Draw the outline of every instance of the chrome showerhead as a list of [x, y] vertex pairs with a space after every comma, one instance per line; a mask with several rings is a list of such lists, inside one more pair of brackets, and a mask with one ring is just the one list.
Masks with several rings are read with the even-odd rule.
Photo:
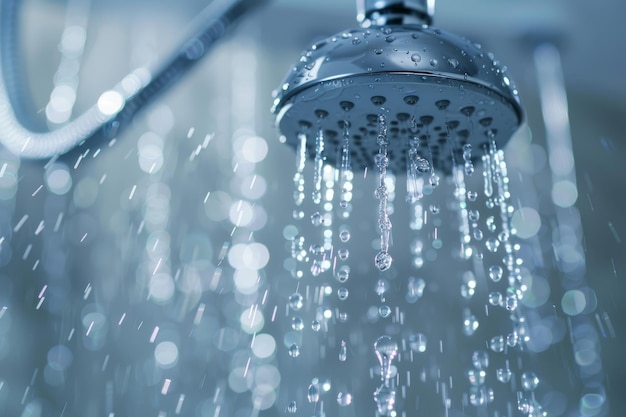
[[449, 174], [453, 165], [463, 164], [463, 147], [468, 144], [480, 150], [493, 141], [500, 148], [507, 142], [523, 121], [524, 117], [517, 91], [503, 67], [479, 45], [459, 36], [429, 26], [433, 0], [361, 0], [359, 14], [361, 27], [344, 31], [315, 44], [303, 53], [300, 60], [289, 73], [276, 94], [273, 109], [278, 127], [287, 144], [297, 147], [299, 134], [307, 133], [307, 153], [311, 158], [315, 155], [314, 132], [323, 131], [325, 142], [325, 161], [338, 166], [346, 131], [350, 136], [351, 167], [355, 169], [375, 166], [375, 156], [379, 149], [377, 141], [379, 116], [384, 116], [388, 127], [389, 143], [388, 148], [389, 168], [398, 172], [406, 167], [410, 142], [415, 143], [423, 157], [429, 160], [434, 168]]

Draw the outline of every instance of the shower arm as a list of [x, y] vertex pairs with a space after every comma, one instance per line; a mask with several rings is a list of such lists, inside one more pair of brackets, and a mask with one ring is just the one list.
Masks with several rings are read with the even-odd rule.
[[414, 24], [423, 25], [421, 24], [430, 25], [434, 14], [434, 8], [435, 0], [356, 0], [357, 6], [357, 21], [365, 28], [372, 26], [399, 25]]
[[54, 130], [46, 131], [36, 129], [31, 112], [26, 106], [21, 81], [17, 45], [19, 0], [0, 0], [0, 144], [13, 153], [21, 157], [38, 159], [51, 158], [68, 152], [85, 141], [110, 140], [132, 119], [133, 115], [157, 95], [176, 81], [207, 53], [214, 43], [223, 37], [229, 27], [245, 14], [269, 0], [214, 0], [190, 23], [183, 42], [173, 54], [154, 68], [139, 68], [129, 74], [110, 90], [101, 95], [98, 102], [72, 121]]

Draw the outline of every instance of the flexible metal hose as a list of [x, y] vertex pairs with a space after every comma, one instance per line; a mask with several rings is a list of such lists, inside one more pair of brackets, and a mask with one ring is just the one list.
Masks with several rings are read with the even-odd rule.
[[99, 135], [101, 139], [111, 139], [132, 117], [135, 113], [158, 94], [177, 80], [207, 53], [213, 44], [224, 36], [229, 26], [253, 8], [268, 0], [213, 0], [191, 23], [185, 41], [172, 56], [155, 69], [139, 68], [130, 73], [110, 90], [101, 95], [98, 102], [72, 121], [53, 131], [38, 129], [34, 121], [20, 74], [17, 41], [17, 18], [20, 0], [0, 0], [0, 144], [12, 152], [24, 158], [48, 158], [65, 153], [89, 139]]

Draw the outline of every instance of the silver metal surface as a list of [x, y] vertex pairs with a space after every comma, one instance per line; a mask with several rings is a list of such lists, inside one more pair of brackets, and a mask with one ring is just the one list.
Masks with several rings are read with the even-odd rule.
[[402, 24], [413, 24], [420, 23], [431, 24], [434, 10], [434, 0], [357, 0], [357, 19], [364, 28], [373, 25]]
[[312, 156], [314, 132], [320, 129], [327, 132], [326, 160], [331, 163], [335, 161], [344, 124], [348, 122], [352, 140], [353, 168], [371, 167], [377, 150], [375, 121], [378, 114], [385, 114], [391, 127], [390, 166], [404, 166], [408, 140], [416, 136], [430, 149], [433, 165], [448, 172], [453, 163], [461, 163], [462, 144], [470, 144], [478, 150], [489, 140], [487, 136], [492, 135], [498, 146], [503, 146], [523, 121], [524, 117], [518, 93], [503, 67], [479, 45], [459, 36], [431, 27], [420, 25], [387, 26], [347, 30], [317, 43], [303, 53], [301, 58], [287, 76], [276, 95], [273, 108], [279, 129], [289, 145], [296, 147], [298, 133], [308, 130], [308, 150]]

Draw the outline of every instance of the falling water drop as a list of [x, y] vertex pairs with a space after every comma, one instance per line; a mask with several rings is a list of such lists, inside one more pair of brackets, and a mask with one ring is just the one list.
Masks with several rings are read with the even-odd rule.
[[471, 386], [469, 392], [469, 400], [471, 405], [476, 406], [482, 406], [488, 403], [488, 398], [485, 386]]
[[410, 277], [408, 281], [407, 292], [406, 297], [406, 301], [410, 303], [414, 303], [423, 296], [423, 294], [426, 284], [423, 278], [418, 278]]
[[475, 191], [468, 191], [467, 193], [467, 197], [469, 201], [473, 202], [476, 201], [477, 197], [478, 197], [478, 193]]
[[318, 332], [321, 328], [321, 323], [317, 320], [313, 320], [311, 324], [311, 328], [314, 332]]
[[436, 174], [433, 173], [429, 179], [429, 184], [434, 188], [438, 187], [440, 183], [440, 177]]
[[297, 411], [297, 405], [296, 401], [291, 401], [288, 405], [286, 409], [286, 412], [291, 414], [295, 414]]
[[496, 371], [496, 376], [499, 382], [504, 383], [508, 383], [511, 379], [512, 375], [512, 371], [507, 367], [505, 368], [498, 368]]
[[451, 67], [456, 69], [459, 65], [459, 61], [457, 59], [451, 58], [449, 60], [448, 58], [448, 63]]
[[303, 296], [299, 293], [297, 292], [292, 294], [289, 298], [289, 304], [290, 308], [296, 311], [300, 310], [303, 306]]
[[352, 402], [352, 396], [351, 394], [347, 392], [343, 393], [344, 392], [339, 392], [337, 397], [337, 401], [338, 405], [344, 407], [350, 405]]
[[498, 265], [494, 265], [489, 268], [488, 274], [490, 278], [493, 282], [499, 282], [501, 279], [503, 275], [503, 270], [501, 266]]
[[318, 212], [316, 212], [311, 215], [311, 222], [313, 226], [317, 227], [323, 224], [323, 219], [322, 215]]
[[391, 414], [394, 410], [395, 404], [395, 391], [389, 387], [385, 385], [381, 385], [374, 393], [374, 399], [376, 403], [377, 407], [378, 414], [382, 416], [386, 416]]
[[341, 362], [345, 362], [347, 359], [347, 349], [346, 342], [342, 340], [341, 342], [339, 354], [339, 359]]
[[489, 362], [489, 356], [487, 352], [482, 350], [478, 350], [480, 351], [474, 351], [472, 355], [472, 364], [474, 368], [480, 370], [484, 370], [488, 368]]
[[390, 307], [386, 305], [383, 305], [379, 307], [379, 315], [383, 318], [388, 318], [391, 313], [391, 309]]
[[534, 391], [540, 381], [536, 374], [532, 372], [524, 372], [521, 376], [521, 380], [522, 388], [527, 391]]
[[463, 333], [467, 336], [471, 336], [477, 330], [479, 326], [479, 322], [477, 318], [466, 308], [463, 315]]
[[341, 265], [343, 266], [339, 267], [335, 275], [337, 280], [342, 283], [344, 283], [349, 279], [350, 269], [348, 265]]
[[504, 338], [502, 335], [498, 335], [491, 338], [489, 344], [490, 349], [495, 352], [502, 352], [504, 351], [505, 343]]
[[383, 382], [388, 381], [392, 374], [392, 363], [398, 352], [398, 346], [396, 342], [388, 336], [382, 336], [377, 339], [374, 345], [376, 355], [380, 364], [381, 370], [381, 378]]
[[381, 271], [385, 271], [389, 269], [392, 265], [393, 259], [389, 253], [385, 251], [381, 250], [377, 254], [374, 259], [376, 267]]
[[298, 345], [294, 343], [290, 346], [288, 351], [290, 356], [296, 358], [294, 357], [298, 357], [300, 354], [300, 350]]
[[499, 292], [491, 292], [489, 295], [489, 303], [494, 306], [498, 306], [502, 305], [503, 301], [503, 295]]
[[470, 384], [475, 386], [479, 386], [484, 384], [486, 379], [486, 371], [482, 370], [470, 369], [467, 372], [467, 377]]
[[504, 302], [505, 308], [510, 311], [516, 310], [518, 306], [518, 297], [515, 288], [511, 287], [510, 287], [508, 288], [507, 289], [506, 294]]
[[337, 251], [337, 256], [342, 260], [347, 260], [349, 256], [349, 250], [345, 248], [342, 248]]
[[304, 328], [304, 324], [303, 320], [299, 317], [293, 317], [291, 326], [293, 330], [300, 331], [302, 331]]
[[500, 245], [500, 241], [497, 239], [492, 237], [486, 240], [485, 245], [489, 251], [495, 253], [498, 249]]
[[388, 252], [390, 244], [390, 234], [392, 225], [388, 215], [388, 192], [386, 182], [389, 159], [387, 153], [387, 146], [389, 142], [387, 135], [387, 128], [384, 114], [378, 116], [379, 128], [379, 134], [377, 138], [377, 142], [379, 146], [378, 154], [374, 157], [379, 170], [379, 180], [375, 195], [379, 201], [378, 208], [378, 224], [380, 232], [380, 250], [375, 257], [375, 264], [380, 271], [388, 270], [391, 266], [393, 260]]
[[350, 233], [351, 232], [347, 229], [342, 229], [339, 234], [339, 237], [342, 242], [345, 243], [349, 241], [351, 236]]
[[417, 333], [409, 335], [409, 345], [412, 350], [418, 352], [422, 353], [426, 351], [427, 347], [427, 340], [426, 336], [422, 333]]
[[316, 403], [319, 401], [320, 397], [320, 393], [318, 384], [313, 383], [309, 385], [307, 392], [307, 398], [310, 403]]
[[349, 292], [347, 288], [343, 287], [337, 290], [337, 295], [340, 300], [345, 300], [348, 298]]

